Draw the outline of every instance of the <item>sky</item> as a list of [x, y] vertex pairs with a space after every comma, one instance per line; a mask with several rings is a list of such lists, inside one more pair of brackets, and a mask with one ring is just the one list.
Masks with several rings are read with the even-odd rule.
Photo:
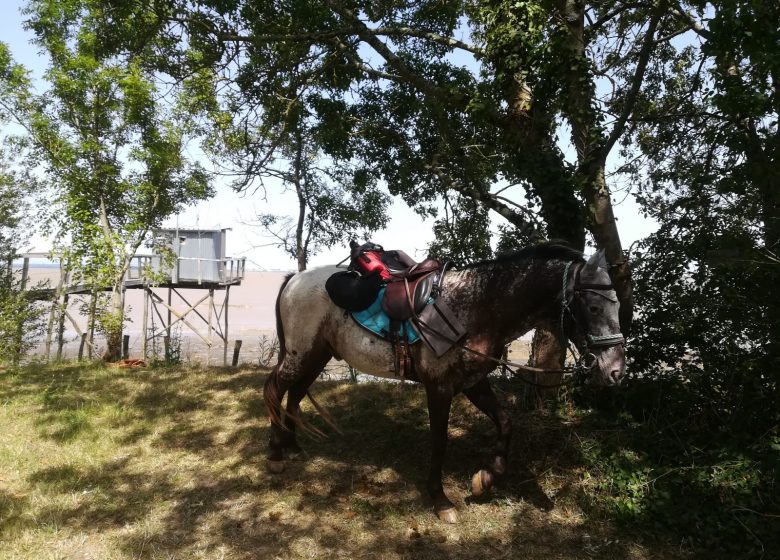
[[[226, 181], [217, 180], [215, 184], [217, 193], [213, 199], [201, 202], [168, 219], [165, 225], [171, 227], [213, 229], [232, 228], [227, 237], [227, 256], [247, 258], [247, 269], [264, 270], [295, 270], [296, 262], [280, 249], [268, 245], [271, 241], [258, 226], [252, 226], [251, 222], [258, 213], [267, 213], [295, 215], [297, 211], [297, 200], [293, 192], [283, 192], [279, 186], [269, 188], [266, 200], [257, 194], [238, 194], [231, 190]], [[389, 213], [392, 217], [386, 229], [376, 232], [371, 239], [387, 248], [402, 249], [413, 257], [425, 258], [427, 245], [433, 240], [432, 219], [424, 220], [406, 205], [400, 198], [395, 198]], [[41, 77], [48, 62], [30, 42], [31, 34], [23, 29], [20, 9], [24, 0], [0, 0], [3, 16], [0, 20], [0, 40], [8, 44], [16, 61], [30, 69], [35, 77]], [[642, 216], [632, 196], [617, 192], [614, 198], [614, 208], [621, 240], [624, 247], [652, 232], [657, 224]], [[323, 251], [310, 259], [309, 267], [335, 264], [348, 256], [348, 239], [345, 238], [342, 246]], [[37, 235], [25, 250], [43, 252], [51, 248], [48, 240]], [[194, 159], [199, 159], [194, 149], [189, 155]], [[502, 220], [495, 218], [494, 227]]]

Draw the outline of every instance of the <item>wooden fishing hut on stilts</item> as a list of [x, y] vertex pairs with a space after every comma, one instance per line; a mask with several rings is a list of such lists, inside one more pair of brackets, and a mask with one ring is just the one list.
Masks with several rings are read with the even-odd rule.
[[[226, 237], [228, 229], [175, 229], [154, 229], [147, 245], [153, 253], [134, 255], [124, 281], [124, 289], [143, 289], [142, 359], [147, 359], [157, 340], [162, 339], [166, 359], [171, 357], [172, 329], [180, 323], [204, 342], [207, 348], [207, 364], [214, 344], [221, 342], [223, 349], [223, 364], [227, 365], [229, 326], [229, 299], [231, 287], [240, 285], [245, 273], [245, 258], [226, 257]], [[69, 272], [60, 263], [57, 287], [31, 290], [31, 298], [52, 301], [45, 344], [45, 355], [50, 359], [55, 323], [57, 323], [57, 359], [62, 358], [64, 339], [65, 321], [66, 317], [80, 337], [79, 360], [87, 345], [90, 358], [94, 347], [94, 315], [88, 318], [87, 328], [83, 332], [77, 321], [68, 310], [69, 298], [74, 295], [91, 295], [95, 288], [72, 283]], [[22, 289], [26, 288], [30, 259], [50, 259], [49, 253], [28, 253], [22, 255]], [[128, 336], [124, 336], [123, 357], [128, 358]], [[183, 290], [205, 291], [204, 296], [184, 294]], [[101, 291], [111, 289], [105, 286]], [[223, 294], [221, 298], [214, 295]]]
[[[151, 246], [159, 250], [158, 254], [136, 256], [126, 279], [130, 282], [140, 280], [144, 294], [142, 355], [148, 357], [149, 344], [162, 336], [166, 358], [170, 356], [173, 327], [180, 323], [185, 326], [205, 343], [208, 349], [207, 364], [216, 339], [223, 344], [223, 365], [227, 365], [229, 324], [229, 305], [230, 287], [240, 285], [245, 273], [245, 258], [231, 258], [226, 256], [226, 238], [228, 229], [177, 229], [154, 230]], [[164, 279], [158, 283], [150, 283], [146, 271], [164, 272]], [[203, 296], [190, 299], [183, 294], [184, 289], [206, 291]], [[174, 257], [172, 265], [168, 269], [165, 257], [166, 252]], [[206, 312], [198, 308], [205, 302], [207, 308]], [[222, 298], [215, 298], [215, 293], [223, 293]], [[164, 291], [166, 298], [161, 297], [160, 290]], [[160, 328], [156, 326], [155, 318], [159, 320]], [[201, 332], [204, 325], [207, 332]]]

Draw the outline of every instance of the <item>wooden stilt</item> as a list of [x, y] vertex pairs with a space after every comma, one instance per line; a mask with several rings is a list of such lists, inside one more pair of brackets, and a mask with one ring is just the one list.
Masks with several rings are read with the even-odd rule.
[[143, 286], [143, 314], [142, 337], [142, 361], [147, 359], [148, 336], [149, 302], [148, 290], [151, 289], [147, 286]]
[[28, 280], [29, 272], [29, 257], [25, 257], [23, 260], [22, 274], [21, 276], [20, 287], [21, 291], [26, 290]]
[[[13, 362], [17, 364], [21, 356], [22, 345], [24, 332], [23, 329], [23, 325], [19, 324], [16, 332], [14, 349]], [[29, 257], [25, 257], [23, 260], [23, 264], [20, 285], [20, 291], [23, 292], [26, 290], [29, 272]], [[11, 268], [9, 272], [9, 285], [14, 281], [12, 276], [13, 272]], [[12, 267], [12, 259], [9, 259], [9, 267]]]
[[58, 362], [62, 359], [64, 343], [64, 336], [65, 318], [67, 313], [67, 309], [69, 301], [69, 294], [65, 293], [62, 299], [62, 305], [58, 319], [57, 349], [56, 358]]
[[130, 336], [128, 335], [123, 335], [122, 350], [122, 359], [126, 360], [129, 359], [129, 344]]
[[83, 358], [84, 348], [87, 341], [87, 334], [83, 332], [80, 336], [80, 342], [78, 354], [78, 360], [82, 362]]
[[[166, 337], [168, 342], [165, 346], [165, 357], [166, 361], [170, 361], [171, 357], [169, 352], [170, 348], [171, 326], [172, 317], [171, 313], [172, 309], [172, 290], [169, 285], [167, 296], [167, 312], [166, 333]], [[174, 279], [174, 281], [178, 281], [178, 279]], [[177, 260], [177, 267], [178, 265], [178, 258]]]
[[88, 336], [89, 345], [88, 346], [88, 359], [93, 359], [94, 343], [94, 339], [96, 316], [97, 301], [98, 295], [97, 289], [93, 289], [91, 293], [90, 310], [89, 309], [88, 327], [89, 331]]
[[208, 325], [208, 340], [207, 344], [208, 348], [208, 352], [206, 362], [207, 367], [210, 365], [211, 351], [213, 339], [213, 323], [214, 297], [214, 291], [211, 287], [209, 290], [209, 298]]
[[47, 328], [47, 332], [45, 346], [45, 352], [47, 361], [51, 359], [51, 345], [53, 336], [53, 332], [56, 313], [60, 303], [60, 299], [65, 279], [65, 274], [62, 268], [62, 264], [60, 261], [60, 276], [57, 287], [55, 290], [50, 310]]
[[[225, 289], [225, 295], [223, 307], [224, 319], [223, 344], [223, 365], [227, 365], [228, 337], [229, 330], [228, 315], [229, 303], [230, 285], [227, 285]], [[233, 366], [236, 365], [238, 357], [238, 352], [241, 346], [241, 341], [236, 341], [237, 346], [234, 352]]]

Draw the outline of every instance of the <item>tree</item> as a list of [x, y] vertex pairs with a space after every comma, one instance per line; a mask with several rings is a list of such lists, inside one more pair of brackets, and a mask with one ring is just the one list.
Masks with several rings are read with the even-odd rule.
[[51, 87], [45, 94], [35, 95], [27, 75], [6, 58], [0, 72], [6, 78], [0, 104], [26, 130], [32, 161], [36, 163], [55, 197], [49, 225], [65, 255], [85, 284], [97, 290], [110, 287], [110, 295], [100, 321], [107, 338], [106, 360], [120, 357], [124, 315], [122, 298], [125, 274], [135, 253], [149, 231], [184, 205], [211, 195], [207, 174], [197, 165], [189, 163], [183, 155], [186, 136], [173, 111], [160, 105], [160, 83], [150, 67], [150, 51], [140, 48], [108, 56], [100, 51], [94, 29], [111, 17], [95, 2], [34, 0], [27, 6], [28, 25], [35, 33], [35, 42], [52, 60], [45, 76]]
[[[29, 295], [25, 281], [13, 267], [13, 262], [18, 256], [19, 249], [29, 238], [33, 226], [29, 209], [29, 200], [34, 182], [22, 171], [14, 168], [11, 163], [19, 153], [19, 146], [4, 136], [0, 141], [0, 213], [0, 261], [2, 268], [0, 275], [0, 361], [17, 363], [29, 348], [33, 346], [35, 340], [42, 330], [42, 309], [37, 307]], [[10, 55], [5, 45], [0, 42], [0, 81], [8, 79]], [[10, 116], [0, 106], [0, 124], [6, 124]], [[11, 68], [10, 74], [19, 70]]]
[[[633, 4], [614, 10], [573, 2], [384, 3], [298, 0], [284, 5], [262, 4], [246, 8], [235, 2], [170, 2], [162, 3], [110, 3], [113, 16], [123, 27], [150, 30], [166, 58], [187, 63], [179, 76], [202, 76], [204, 67], [253, 91], [259, 102], [255, 117], [261, 122], [267, 146], [280, 145], [291, 100], [305, 98], [313, 111], [313, 130], [320, 135], [326, 156], [381, 175], [391, 191], [423, 211], [443, 196], [456, 195], [493, 211], [523, 230], [533, 230], [527, 207], [490, 190], [499, 178], [526, 189], [532, 208], [543, 216], [549, 234], [583, 248], [586, 224], [607, 255], [625, 310], [624, 327], [630, 320], [630, 281], [613, 217], [604, 173], [606, 158], [622, 134], [635, 100], [634, 84], [641, 83], [649, 55], [656, 46], [661, 14], [651, 7]], [[568, 125], [577, 154], [576, 165], [566, 161], [558, 140]], [[595, 86], [600, 72], [616, 82], [613, 94], [602, 99]], [[620, 57], [621, 65], [612, 71], [597, 66], [601, 58]], [[150, 36], [139, 30], [128, 41], [148, 41]], [[621, 45], [610, 43], [614, 31], [621, 33]], [[183, 44], [170, 40], [182, 33], [188, 38]], [[613, 117], [614, 126], [607, 128], [603, 114]], [[454, 37], [461, 32], [468, 40]]]
[[270, 144], [264, 122], [257, 122], [257, 114], [264, 109], [255, 88], [229, 82], [222, 84], [207, 74], [186, 80], [187, 105], [193, 114], [204, 113], [208, 118], [207, 124], [196, 128], [205, 139], [204, 145], [215, 166], [233, 179], [232, 186], [237, 192], [262, 192], [263, 199], [267, 199], [267, 180], [276, 180], [286, 189], [294, 190], [299, 209], [295, 217], [269, 212], [259, 214], [254, 224], [262, 227], [273, 240], [271, 244], [281, 248], [297, 262], [299, 271], [305, 270], [309, 259], [320, 250], [356, 237], [368, 238], [372, 232], [386, 225], [389, 199], [379, 188], [376, 174], [351, 169], [323, 155], [322, 146], [325, 141], [311, 126], [311, 109], [302, 96], [292, 96], [286, 110], [287, 117]]
[[642, 312], [633, 351], [636, 369], [648, 376], [664, 375], [687, 379], [707, 410], [718, 413], [718, 423], [763, 431], [776, 423], [780, 402], [780, 300], [772, 296], [780, 276], [780, 136], [777, 131], [780, 106], [780, 8], [773, 3], [727, 0], [710, 3], [691, 3], [696, 12], [685, 15], [696, 34], [689, 43], [667, 51], [666, 56], [655, 63], [639, 96], [642, 118], [633, 122], [626, 149], [633, 163], [630, 169], [640, 186], [644, 208], [662, 225], [658, 232], [642, 243], [638, 273], [638, 299]]

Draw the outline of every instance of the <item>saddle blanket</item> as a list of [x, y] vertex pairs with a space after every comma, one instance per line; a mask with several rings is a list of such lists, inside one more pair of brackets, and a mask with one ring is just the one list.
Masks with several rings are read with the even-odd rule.
[[[390, 319], [386, 313], [382, 310], [382, 301], [386, 288], [382, 287], [373, 303], [367, 308], [361, 311], [351, 312], [353, 319], [361, 326], [375, 334], [385, 339], [389, 339], [391, 335]], [[401, 326], [401, 335], [406, 334], [410, 345], [420, 340], [420, 335], [412, 325], [411, 320], [405, 320]]]

